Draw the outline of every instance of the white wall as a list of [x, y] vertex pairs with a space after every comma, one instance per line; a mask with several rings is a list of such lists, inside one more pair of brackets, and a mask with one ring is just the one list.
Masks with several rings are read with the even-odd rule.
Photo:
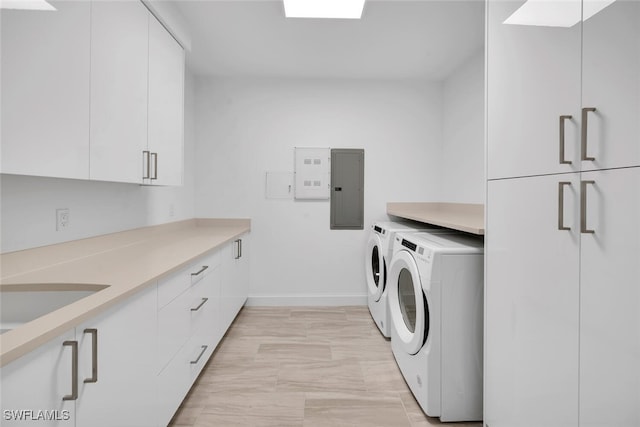
[[[194, 78], [187, 72], [185, 92], [185, 146], [184, 150], [185, 168], [184, 185], [180, 187], [145, 187], [133, 184], [128, 184], [9, 175], [1, 175], [0, 252], [7, 252], [83, 238], [135, 228], [186, 219], [194, 217], [194, 154], [195, 146], [194, 127]], [[70, 225], [67, 230], [60, 232], [55, 231], [57, 208], [70, 208]]]
[[[364, 303], [366, 299], [364, 268], [365, 245], [371, 223], [378, 219], [386, 219], [386, 202], [391, 201], [439, 200], [440, 194], [440, 176], [442, 105], [441, 85], [437, 83], [416, 82], [226, 78], [198, 78], [196, 94], [196, 170], [196, 215], [206, 217], [248, 217], [252, 219], [251, 254], [251, 304], [321, 304]], [[365, 148], [365, 231], [329, 231], [329, 201], [274, 200], [265, 198], [265, 175], [267, 171], [292, 172], [295, 146], [306, 147]]]
[[485, 198], [484, 179], [484, 51], [482, 50], [470, 58], [448, 77], [443, 83], [443, 124], [442, 159], [442, 201], [466, 203], [484, 203]]

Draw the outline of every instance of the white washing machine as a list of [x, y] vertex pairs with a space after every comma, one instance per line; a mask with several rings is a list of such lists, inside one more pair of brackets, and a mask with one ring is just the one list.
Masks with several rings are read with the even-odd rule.
[[386, 289], [388, 267], [392, 257], [394, 236], [397, 232], [412, 233], [422, 231], [428, 231], [434, 233], [455, 233], [454, 230], [439, 228], [425, 224], [405, 222], [377, 221], [372, 226], [365, 253], [365, 271], [367, 283], [368, 307], [373, 319], [383, 336], [389, 339], [391, 329], [389, 318], [389, 312], [387, 300], [388, 293]]
[[391, 324], [391, 343], [394, 356], [405, 379], [417, 401], [427, 415], [434, 417], [440, 417], [441, 421], [482, 421], [483, 364], [482, 359], [483, 317], [483, 240], [467, 234], [437, 235], [428, 233], [396, 234], [394, 239], [393, 257], [388, 276], [388, 299]]

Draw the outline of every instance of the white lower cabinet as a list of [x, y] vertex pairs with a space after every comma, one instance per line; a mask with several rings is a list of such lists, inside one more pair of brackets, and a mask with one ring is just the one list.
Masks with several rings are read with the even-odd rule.
[[1, 392], [2, 426], [93, 427], [147, 427], [167, 425], [247, 298], [248, 294], [248, 240], [245, 236], [203, 256], [185, 268], [171, 274], [108, 310], [2, 368], [0, 372], [2, 384]]
[[597, 171], [582, 174], [582, 179], [586, 184], [586, 208], [585, 227], [594, 233], [583, 233], [581, 239], [580, 327], [580, 426], [587, 427], [613, 426], [618, 427], [640, 427], [640, 176], [640, 167], [622, 169]]
[[246, 301], [249, 293], [249, 236], [244, 234], [241, 238], [235, 239], [232, 244], [223, 249], [223, 257], [226, 261], [223, 265], [222, 282], [221, 309], [220, 313], [221, 317], [221, 323], [225, 331], [233, 321], [235, 317]]
[[640, 167], [489, 181], [486, 250], [485, 410], [484, 421], [487, 427], [543, 426], [548, 427], [638, 427], [640, 423], [640, 259]]
[[20, 425], [94, 427], [144, 427], [157, 425], [155, 412], [156, 392], [156, 373], [154, 369], [156, 353], [156, 317], [157, 303], [155, 286], [151, 286], [113, 308], [68, 332], [36, 350], [2, 368], [2, 426]]
[[217, 316], [219, 309], [220, 296], [219, 277], [219, 254], [215, 252], [203, 257], [188, 267], [173, 274], [168, 280], [160, 282], [158, 286], [159, 292], [172, 295], [177, 293], [170, 288], [182, 291], [163, 307], [158, 307], [158, 319], [159, 323], [158, 334], [159, 349], [158, 380], [158, 403], [159, 425], [167, 425], [191, 386], [195, 378], [192, 372], [195, 370], [200, 371], [212, 353], [219, 341]]
[[160, 426], [166, 426], [170, 421], [194, 382], [211, 356], [233, 320], [246, 301], [249, 289], [248, 250], [248, 234], [201, 258], [186, 268], [170, 276], [158, 284], [158, 292], [165, 305], [159, 305], [158, 319], [159, 323], [158, 408]]
[[78, 398], [76, 402], [76, 426], [105, 427], [144, 427], [156, 425], [155, 405], [156, 399], [156, 373], [154, 368], [156, 357], [157, 321], [157, 295], [155, 286], [151, 286], [115, 308], [87, 322], [76, 328], [76, 338], [79, 348]]
[[[489, 181], [488, 190], [488, 214], [486, 244], [486, 329], [485, 412], [484, 417], [486, 425], [492, 427], [542, 426], [549, 427], [577, 426], [578, 402], [579, 252], [579, 225], [576, 218], [578, 211], [579, 174], [562, 175]], [[558, 206], [560, 186], [564, 182], [570, 182], [562, 186], [564, 206], [561, 214]], [[560, 219], [563, 227], [570, 230], [558, 230]]]
[[72, 369], [74, 353], [75, 330], [71, 330], [15, 361], [0, 368], [1, 378], [0, 398], [2, 409], [2, 417], [0, 425], [8, 427], [18, 426], [22, 427], [31, 426], [60, 426], [71, 427], [75, 426], [75, 401], [64, 397], [72, 395]]

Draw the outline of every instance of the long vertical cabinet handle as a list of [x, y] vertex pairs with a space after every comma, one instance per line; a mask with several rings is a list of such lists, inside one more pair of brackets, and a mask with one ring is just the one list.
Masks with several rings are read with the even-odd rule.
[[[150, 152], [146, 150], [144, 151], [143, 152], [143, 174], [142, 178], [145, 179], [149, 179], [150, 177]], [[145, 169], [145, 165], [146, 163], [146, 167]]]
[[590, 107], [582, 108], [581, 138], [581, 159], [584, 161], [592, 161], [596, 159], [587, 155], [587, 147], [588, 139], [587, 135], [588, 125], [588, 112], [595, 112], [597, 108]]
[[72, 341], [67, 340], [63, 342], [63, 346], [67, 346], [71, 347], [72, 351], [72, 391], [70, 395], [63, 396], [62, 401], [77, 400], [78, 396], [78, 342], [74, 340]]
[[92, 337], [92, 377], [84, 379], [84, 383], [96, 383], [98, 380], [98, 333], [97, 329], [93, 328], [88, 328], [83, 330], [84, 334], [90, 334]]
[[153, 158], [153, 162], [154, 166], [153, 170], [154, 170], [153, 176], [150, 177], [151, 180], [157, 180], [158, 174], [158, 153], [150, 153]]
[[581, 233], [590, 234], [595, 233], [595, 230], [587, 228], [587, 185], [589, 184], [593, 185], [596, 182], [592, 180], [587, 180], [585, 181], [581, 181], [581, 190], [580, 194], [581, 202], [580, 210], [581, 212], [580, 217], [580, 221]]
[[236, 254], [234, 258], [235, 259], [240, 259], [241, 255], [241, 239], [237, 239], [235, 240], [236, 246]]
[[561, 115], [559, 118], [559, 164], [572, 164], [571, 160], [565, 160], [565, 121], [572, 119], [572, 115]]
[[571, 186], [571, 182], [559, 182], [558, 187], [558, 230], [571, 230], [571, 228], [564, 225], [564, 186]]

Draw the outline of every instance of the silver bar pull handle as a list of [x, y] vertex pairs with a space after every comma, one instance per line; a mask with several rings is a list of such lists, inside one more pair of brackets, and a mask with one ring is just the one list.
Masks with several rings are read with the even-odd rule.
[[72, 350], [72, 391], [70, 395], [63, 396], [63, 401], [73, 400], [77, 400], [78, 396], [78, 342], [74, 340], [72, 341], [67, 340], [63, 342], [63, 346], [70, 346]]
[[98, 333], [97, 329], [93, 328], [88, 328], [83, 331], [84, 334], [90, 334], [92, 337], [92, 377], [84, 379], [84, 383], [96, 383], [98, 380]]
[[558, 230], [571, 230], [571, 228], [564, 225], [564, 186], [571, 186], [571, 182], [559, 182], [558, 187]]
[[587, 154], [587, 147], [588, 139], [587, 135], [588, 125], [588, 112], [595, 112], [597, 108], [590, 107], [586, 107], [582, 109], [581, 137], [581, 159], [584, 161], [593, 161], [596, 159], [593, 157], [589, 157]]
[[561, 115], [559, 118], [559, 164], [572, 164], [571, 160], [565, 160], [565, 121], [572, 119], [572, 115]]
[[587, 180], [585, 181], [581, 181], [581, 195], [580, 193], [581, 200], [581, 204], [580, 211], [581, 209], [580, 221], [581, 233], [590, 234], [595, 233], [595, 230], [587, 228], [587, 184], [595, 184], [595, 181], [591, 180]]
[[202, 300], [200, 304], [196, 307], [195, 308], [191, 308], [191, 311], [198, 311], [208, 300], [208, 298], [202, 298]]
[[158, 153], [153, 153], [153, 152], [149, 154], [153, 157], [153, 162], [154, 166], [153, 171], [153, 175], [149, 178], [152, 180], [157, 180], [158, 174]]
[[207, 345], [204, 345], [201, 347], [202, 349], [200, 353], [196, 359], [192, 361], [189, 362], [192, 364], [197, 364], [206, 351], [208, 347]]
[[241, 256], [241, 239], [237, 239], [234, 241], [236, 244], [236, 252], [235, 259], [239, 259]]
[[150, 177], [150, 152], [146, 150], [144, 151], [143, 152], [143, 179], [149, 179]]
[[243, 254], [242, 253], [243, 247], [243, 243], [242, 239], [239, 239], [239, 258], [241, 258]]
[[199, 271], [195, 273], [191, 273], [191, 276], [197, 276], [199, 275], [209, 268], [208, 266], [202, 266], [202, 267]]

